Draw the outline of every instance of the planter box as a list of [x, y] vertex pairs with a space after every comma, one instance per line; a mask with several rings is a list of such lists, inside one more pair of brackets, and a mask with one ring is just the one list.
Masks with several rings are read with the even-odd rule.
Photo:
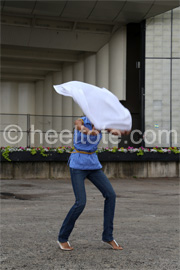
[[[101, 152], [103, 153], [98, 153], [99, 160], [103, 162], [126, 162], [133, 161], [138, 162], [157, 161], [161, 161], [168, 162], [175, 161], [179, 162], [180, 160], [180, 154], [176, 154], [172, 153], [171, 154], [165, 153], [146, 153], [145, 152], [143, 156], [137, 156], [137, 154], [135, 153], [124, 153], [118, 152], [114, 153], [110, 152]], [[9, 158], [10, 158], [12, 162], [63, 162], [67, 162], [69, 158], [70, 154], [66, 153], [48, 152], [48, 156], [44, 157], [38, 152], [34, 155], [33, 155], [29, 152], [12, 152], [9, 154]], [[3, 158], [2, 153], [1, 154], [1, 162], [8, 162], [7, 160]]]
[[103, 152], [98, 154], [99, 158], [100, 161], [111, 162], [117, 162], [121, 161], [125, 162], [134, 161], [140, 162], [140, 161], [144, 162], [151, 161], [179, 161], [180, 159], [180, 154], [176, 154], [172, 153], [171, 154], [165, 153], [143, 153], [145, 154], [141, 156], [137, 156], [137, 153], [124, 153], [118, 152], [114, 153], [110, 152]]
[[[56, 152], [49, 152], [47, 153], [48, 155], [49, 156], [45, 157], [40, 154], [40, 152], [38, 152], [34, 155], [33, 155], [29, 152], [23, 151], [25, 152], [13, 152], [9, 154], [9, 157], [12, 162], [18, 162], [16, 161], [25, 162], [41, 162], [58, 161], [68, 161], [70, 154], [68, 153], [64, 153], [60, 154]], [[2, 155], [1, 153], [1, 161], [6, 162], [8, 162]]]

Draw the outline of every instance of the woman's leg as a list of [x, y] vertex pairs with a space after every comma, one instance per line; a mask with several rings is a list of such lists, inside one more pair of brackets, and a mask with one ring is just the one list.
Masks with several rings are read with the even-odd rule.
[[115, 205], [116, 195], [111, 184], [109, 180], [103, 172], [102, 170], [94, 170], [90, 172], [87, 177], [100, 191], [103, 195], [105, 199], [104, 206], [104, 230], [102, 236], [102, 240], [108, 242], [113, 240], [113, 221], [114, 217]]
[[79, 216], [82, 212], [85, 206], [86, 202], [86, 195], [84, 181], [86, 177], [87, 173], [87, 172], [82, 170], [78, 170], [70, 168], [71, 178], [73, 189], [75, 196], [76, 200], [75, 203], [70, 210], [65, 219], [61, 227], [58, 238], [59, 242], [64, 243], [62, 242], [67, 242], [70, 235], [74, 227], [76, 221]]

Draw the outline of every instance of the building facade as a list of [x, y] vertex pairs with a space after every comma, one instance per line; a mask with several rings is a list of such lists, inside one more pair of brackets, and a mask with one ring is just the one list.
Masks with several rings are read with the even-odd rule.
[[[145, 78], [146, 82], [145, 87], [145, 120], [146, 130], [153, 130], [147, 136], [147, 145], [154, 146], [180, 146], [180, 8], [177, 8], [146, 20], [146, 41]], [[151, 143], [153, 136], [156, 137], [155, 141]], [[161, 131], [164, 131], [161, 136]], [[160, 136], [161, 140], [158, 140]], [[168, 132], [172, 131], [172, 133]]]
[[[179, 1], [174, 1], [163, 3], [163, 1], [113, 1], [61, 1], [28, 1], [1, 1], [1, 8], [2, 14], [1, 35], [2, 46], [1, 53], [2, 57], [1, 66], [2, 75], [0, 96], [1, 100], [1, 145], [24, 146], [37, 146], [42, 145], [55, 147], [66, 144], [65, 140], [50, 144], [44, 139], [48, 131], [53, 138], [54, 130], [59, 134], [65, 130], [62, 136], [66, 137], [66, 130], [70, 131], [72, 136], [74, 119], [82, 115], [82, 111], [71, 98], [58, 95], [53, 89], [53, 85], [75, 80], [82, 81], [106, 88], [116, 95], [119, 99], [132, 113], [134, 137], [129, 136], [120, 142], [120, 146], [180, 146], [180, 111], [179, 107], [180, 91], [179, 71], [180, 67], [180, 14]], [[17, 142], [8, 139], [3, 135], [8, 133], [8, 126], [14, 128], [12, 137], [19, 139], [22, 131], [23, 137]], [[113, 146], [104, 133], [104, 142], [100, 146]], [[159, 133], [162, 129], [166, 131], [159, 140]], [[177, 131], [167, 134], [171, 130]], [[21, 130], [16, 130], [18, 125]]]

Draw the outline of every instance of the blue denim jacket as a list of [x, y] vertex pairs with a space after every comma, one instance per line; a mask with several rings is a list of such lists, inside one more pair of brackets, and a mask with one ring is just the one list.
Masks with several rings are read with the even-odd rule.
[[[101, 169], [102, 167], [98, 159], [98, 157], [96, 153], [91, 154], [73, 153], [72, 153], [69, 160], [69, 165], [71, 168], [83, 170], [92, 170]], [[96, 136], [83, 134], [83, 133], [76, 129], [75, 128], [74, 137], [74, 148], [80, 151], [91, 152], [95, 152], [100, 141], [102, 137], [101, 133]], [[87, 117], [83, 117], [81, 118], [84, 122], [84, 126], [92, 130], [92, 125], [88, 118]]]

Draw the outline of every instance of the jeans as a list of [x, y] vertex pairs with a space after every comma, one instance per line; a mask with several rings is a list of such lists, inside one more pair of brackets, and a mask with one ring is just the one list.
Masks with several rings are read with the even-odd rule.
[[103, 225], [104, 229], [102, 235], [102, 241], [113, 241], [113, 221], [114, 217], [115, 205], [116, 195], [109, 180], [108, 179], [101, 169], [95, 170], [82, 170], [70, 168], [71, 178], [74, 193], [76, 199], [74, 204], [68, 213], [63, 223], [59, 233], [58, 240], [63, 243], [63, 242], [67, 242], [70, 235], [74, 227], [76, 221], [82, 212], [85, 206], [86, 202], [85, 179], [88, 178], [100, 191], [105, 199], [104, 204], [104, 221]]

